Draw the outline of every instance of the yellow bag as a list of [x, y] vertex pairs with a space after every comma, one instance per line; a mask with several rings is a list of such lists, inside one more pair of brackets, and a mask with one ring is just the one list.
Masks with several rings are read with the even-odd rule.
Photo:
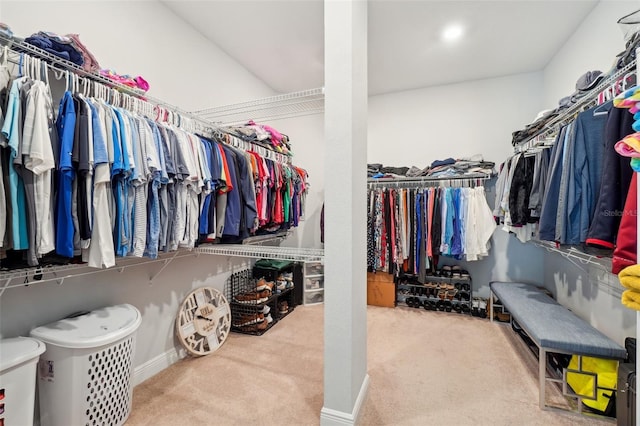
[[[597, 386], [615, 389], [617, 384], [617, 373], [618, 361], [614, 360], [597, 358], [582, 356], [582, 371], [597, 374]], [[586, 406], [603, 414], [609, 415], [613, 414], [615, 407], [614, 391], [598, 389], [596, 391], [597, 397], [595, 400], [591, 399], [583, 399], [582, 401]], [[594, 397], [593, 393], [594, 385], [594, 377], [587, 374], [575, 373], [567, 372], [567, 382], [576, 394], [587, 397]], [[573, 355], [569, 364], [568, 369], [578, 370], [578, 355]]]

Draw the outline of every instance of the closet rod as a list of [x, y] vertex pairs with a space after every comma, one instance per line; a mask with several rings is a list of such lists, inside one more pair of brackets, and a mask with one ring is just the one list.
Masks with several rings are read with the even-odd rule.
[[523, 152], [521, 147], [537, 138], [546, 136], [556, 132], [558, 128], [574, 120], [576, 114], [585, 110], [594, 105], [597, 100], [599, 94], [617, 80], [635, 70], [636, 64], [636, 58], [633, 61], [607, 78], [586, 94], [577, 102], [565, 110], [564, 112], [548, 122], [539, 132], [514, 146], [514, 152]]
[[445, 177], [440, 178], [438, 177], [404, 178], [367, 178], [367, 185], [372, 186], [394, 183], [421, 184], [419, 183], [438, 183], [450, 181], [478, 180], [482, 181], [490, 179], [492, 177], [483, 173], [482, 174], [464, 175]]

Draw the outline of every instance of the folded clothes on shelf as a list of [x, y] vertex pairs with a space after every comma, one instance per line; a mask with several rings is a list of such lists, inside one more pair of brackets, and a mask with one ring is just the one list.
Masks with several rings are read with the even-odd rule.
[[116, 82], [117, 83], [141, 90], [145, 92], [149, 91], [149, 84], [142, 76], [138, 76], [134, 77], [129, 75], [119, 75], [113, 70], [105, 69], [100, 70], [100, 74]]
[[49, 53], [71, 62], [79, 66], [84, 65], [84, 58], [81, 52], [76, 47], [72, 38], [65, 36], [61, 36], [51, 32], [40, 31], [26, 38], [25, 42], [44, 50]]
[[457, 177], [468, 175], [486, 174], [491, 177], [495, 172], [495, 163], [484, 161], [482, 155], [477, 154], [471, 157], [458, 159], [448, 158], [441, 160], [435, 160], [428, 166], [421, 168], [415, 166], [409, 167], [401, 166], [403, 167], [383, 166], [382, 164], [374, 163], [367, 165], [367, 177], [376, 179], [381, 178], [394, 178], [409, 177], [413, 178], [426, 177], [440, 178]]

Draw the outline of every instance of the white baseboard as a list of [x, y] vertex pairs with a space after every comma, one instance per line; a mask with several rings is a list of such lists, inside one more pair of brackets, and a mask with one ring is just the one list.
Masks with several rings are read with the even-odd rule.
[[358, 419], [360, 413], [360, 409], [368, 392], [369, 380], [368, 374], [366, 374], [360, 389], [360, 391], [354, 405], [353, 409], [351, 413], [347, 413], [324, 407], [322, 408], [320, 418], [321, 426], [332, 426], [355, 425]]
[[179, 350], [173, 348], [155, 357], [141, 365], [134, 368], [133, 377], [133, 383], [134, 387], [160, 372], [186, 356], [186, 352], [183, 350]]

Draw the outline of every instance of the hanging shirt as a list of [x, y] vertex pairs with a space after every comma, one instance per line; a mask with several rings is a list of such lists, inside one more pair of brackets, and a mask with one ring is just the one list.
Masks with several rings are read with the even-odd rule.
[[9, 164], [9, 174], [8, 172], [11, 205], [12, 211], [11, 223], [12, 229], [12, 240], [11, 245], [14, 250], [23, 250], [28, 248], [27, 222], [25, 213], [26, 209], [25, 189], [23, 181], [15, 170], [14, 162], [17, 156], [22, 137], [22, 115], [20, 97], [20, 88], [27, 78], [23, 77], [13, 81], [10, 91], [2, 132], [8, 141], [8, 145], [10, 149]]
[[109, 197], [111, 183], [109, 161], [109, 150], [107, 146], [107, 134], [104, 123], [104, 111], [101, 116], [99, 105], [94, 101], [89, 101], [92, 118], [92, 127], [94, 162], [93, 187], [92, 210], [93, 223], [91, 241], [85, 258], [89, 266], [97, 268], [115, 266], [115, 254], [111, 224]]
[[62, 256], [69, 257], [73, 257], [74, 253], [74, 228], [72, 216], [72, 189], [75, 178], [75, 170], [72, 163], [72, 158], [76, 118], [76, 111], [71, 93], [67, 91], [61, 100], [56, 124], [59, 140], [58, 186], [55, 219], [56, 217], [56, 253]]
[[38, 257], [55, 250], [55, 236], [52, 210], [50, 201], [52, 196], [52, 170], [55, 166], [55, 161], [51, 138], [52, 112], [52, 106], [48, 88], [44, 82], [35, 81], [30, 89], [26, 106], [23, 137], [24, 145], [29, 147], [28, 151], [23, 151], [24, 161], [24, 167], [32, 172], [34, 176], [35, 202], [35, 253]]

